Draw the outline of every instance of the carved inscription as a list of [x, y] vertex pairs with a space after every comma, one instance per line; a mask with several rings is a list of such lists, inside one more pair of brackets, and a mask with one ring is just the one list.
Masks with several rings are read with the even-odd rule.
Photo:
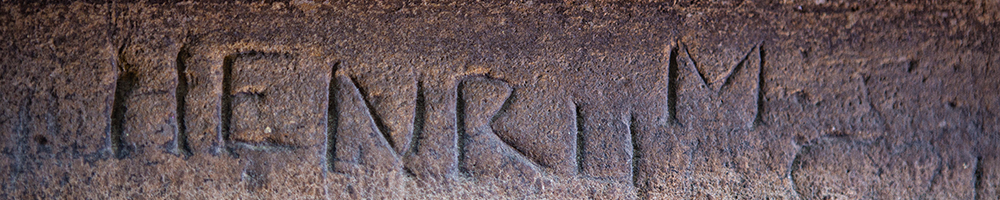
[[682, 124], [699, 123], [708, 123], [703, 119], [720, 120], [725, 124], [733, 123], [744, 124], [746, 128], [751, 128], [760, 122], [760, 106], [763, 102], [760, 92], [761, 80], [761, 71], [763, 63], [761, 45], [755, 45], [731, 67], [727, 67], [725, 73], [715, 76], [709, 76], [699, 69], [698, 63], [689, 52], [686, 45], [682, 44], [673, 50], [670, 68], [669, 95], [669, 111], [674, 112], [669, 115]]
[[353, 81], [345, 75], [337, 74], [334, 81], [335, 85], [330, 87], [337, 87], [334, 102], [338, 113], [329, 113], [336, 116], [336, 132], [329, 134], [333, 135], [332, 154], [333, 170], [341, 173], [360, 174], [366, 171], [388, 172], [401, 169], [402, 163], [400, 156], [394, 151], [389, 143], [377, 126], [371, 115], [371, 111]]
[[291, 148], [321, 144], [322, 140], [313, 137], [309, 134], [323, 131], [310, 125], [319, 122], [311, 117], [321, 116], [320, 103], [314, 100], [326, 89], [316, 86], [323, 86], [320, 76], [308, 72], [309, 66], [305, 64], [292, 53], [284, 53], [249, 51], [227, 57], [224, 66], [225, 70], [223, 108], [224, 132], [229, 141], [255, 146], [261, 145]]
[[510, 99], [512, 88], [506, 83], [500, 80], [479, 76], [463, 80], [459, 87], [459, 94], [460, 102], [458, 109], [462, 117], [459, 118], [461, 137], [460, 141], [462, 169], [474, 176], [483, 177], [516, 177], [522, 179], [518, 181], [531, 181], [540, 175], [540, 171], [536, 165], [519, 152], [500, 139], [489, 126], [497, 112], [499, 112]]
[[[369, 88], [361, 88], [358, 80], [335, 70], [330, 84], [329, 137], [329, 160], [334, 171], [345, 173], [360, 173], [371, 170], [380, 171], [423, 171], [419, 162], [411, 164], [405, 158], [415, 154], [421, 145], [415, 131], [422, 130], [423, 122], [429, 105], [418, 84], [413, 82], [416, 95], [397, 97], [405, 104], [415, 104], [402, 108], [414, 110], [405, 113], [414, 117], [408, 122], [409, 117], [386, 117], [387, 113], [397, 113], [386, 106], [403, 105], [398, 102], [387, 104], [377, 95], [388, 92], [376, 85]], [[760, 46], [754, 46], [723, 74], [711, 77], [702, 72], [683, 44], [671, 49], [667, 80], [667, 101], [669, 116], [681, 125], [698, 123], [705, 118], [723, 118], [735, 120], [750, 128], [759, 120], [761, 53]], [[273, 115], [282, 112], [273, 110], [270, 103], [278, 102], [289, 103], [286, 99], [278, 99], [274, 89], [296, 84], [293, 80], [274, 80], [266, 78], [284, 77], [296, 68], [294, 55], [287, 53], [246, 52], [229, 56], [226, 61], [224, 90], [228, 96], [223, 102], [228, 108], [227, 139], [235, 142], [293, 147], [306, 140], [296, 134], [289, 121], [276, 121]], [[455, 87], [456, 97], [457, 144], [453, 147], [457, 157], [459, 171], [475, 176], [494, 177], [506, 173], [513, 173], [527, 181], [540, 175], [539, 166], [493, 132], [489, 124], [509, 100], [512, 89], [505, 81], [484, 76], [474, 76], [460, 79]], [[584, 177], [631, 182], [641, 167], [638, 161], [643, 154], [638, 141], [640, 133], [635, 116], [619, 120], [593, 118], [588, 113], [589, 108], [573, 103], [578, 139], [575, 144], [578, 169]], [[600, 146], [606, 146], [592, 131], [604, 132], [623, 136], [624, 147], [615, 149], [624, 151], [619, 159], [608, 159]], [[285, 120], [299, 118], [303, 115], [282, 116]], [[675, 102], [699, 102], [691, 104], [681, 104]], [[626, 160], [622, 164], [615, 160]], [[611, 170], [607, 166], [618, 166]], [[617, 130], [605, 130], [613, 127]]]
[[[542, 176], [542, 167], [496, 134], [491, 126], [502, 111], [512, 102], [513, 87], [504, 80], [482, 75], [462, 76], [451, 82], [422, 83], [419, 78], [399, 79], [389, 87], [377, 84], [370, 75], [357, 77], [340, 68], [340, 64], [325, 67], [331, 70], [327, 80], [295, 53], [255, 51], [245, 51], [225, 56], [222, 60], [221, 134], [229, 148], [246, 148], [250, 150], [288, 150], [325, 145], [326, 161], [334, 172], [352, 174], [404, 172], [431, 180], [461, 174], [482, 178], [508, 177], [510, 181], [532, 181]], [[665, 83], [665, 111], [671, 124], [683, 126], [711, 123], [736, 123], [751, 128], [759, 122], [761, 72], [763, 53], [759, 45], [754, 46], [721, 74], [711, 77], [698, 68], [697, 63], [684, 44], [670, 48], [666, 74], [658, 84]], [[639, 144], [656, 129], [647, 123], [663, 122], [636, 116], [640, 113], [615, 111], [619, 107], [606, 107], [603, 103], [582, 101], [569, 103], [576, 140], [569, 148], [576, 149], [573, 159], [578, 175], [585, 178], [638, 185], [646, 184], [635, 176], [655, 161], [642, 161], [649, 151]], [[178, 96], [186, 92], [187, 79], [178, 84]], [[318, 102], [319, 96], [326, 96], [327, 102]], [[305, 126], [324, 122], [327, 126]], [[179, 62], [178, 71], [186, 67]], [[327, 127], [322, 130], [308, 127]], [[430, 118], [441, 118], [429, 123]], [[325, 133], [325, 138], [314, 133]], [[455, 160], [453, 164], [441, 161]]]
[[918, 199], [999, 199], [1000, 193], [1000, 105], [1000, 69], [995, 37], [1000, 5], [997, 0], [938, 3], [931, 1], [789, 0], [771, 1], [726, 0], [612, 1], [499, 1], [495, 2], [409, 1], [264, 1], [233, 4], [200, 0], [171, 3], [115, 2], [3, 3], [0, 51], [0, 136], [5, 137], [0, 153], [0, 199], [71, 198], [91, 199], [144, 198], [187, 199], [577, 199]]
[[162, 153], [178, 155], [187, 154], [187, 146], [182, 125], [184, 121], [183, 110], [185, 104], [182, 100], [186, 94], [186, 80], [179, 72], [184, 70], [184, 66], [177, 60], [172, 58], [171, 48], [163, 49], [158, 49], [140, 44], [120, 47], [117, 54], [118, 58], [114, 64], [117, 70], [112, 107], [112, 113], [107, 137], [110, 144], [108, 153], [112, 153], [114, 157], [120, 159]]

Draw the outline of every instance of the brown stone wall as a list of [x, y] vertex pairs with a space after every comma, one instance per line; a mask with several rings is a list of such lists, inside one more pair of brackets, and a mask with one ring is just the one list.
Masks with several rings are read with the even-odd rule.
[[910, 1], [688, 0], [661, 2], [518, 1], [507, 2], [393, 1], [332, 2], [294, 1], [223, 2], [205, 1], [83, 2], [6, 2], [0, 7], [0, 199], [89, 199], [522, 199], [1000, 199], [1000, 50], [997, 1]]

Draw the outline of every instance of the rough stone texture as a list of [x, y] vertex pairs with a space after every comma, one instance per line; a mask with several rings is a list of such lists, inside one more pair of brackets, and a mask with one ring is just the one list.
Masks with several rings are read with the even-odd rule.
[[89, 199], [151, 198], [156, 199], [477, 199], [540, 198], [567, 199], [1000, 199], [1000, 28], [1000, 5], [997, 1], [739, 0], [693, 0], [640, 2], [568, 1], [459, 2], [443, 1], [274, 1], [240, 2], [193, 1], [93, 2], [1, 2], [0, 20], [0, 199], [84, 198]]

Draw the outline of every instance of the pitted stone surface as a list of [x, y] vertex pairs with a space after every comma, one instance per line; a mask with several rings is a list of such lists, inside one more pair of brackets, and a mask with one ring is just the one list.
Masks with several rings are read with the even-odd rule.
[[994, 1], [937, 2], [844, 0], [812, 1], [653, 1], [648, 2], [562, 1], [477, 2], [473, 1], [372, 1], [366, 2], [308, 1], [217, 2], [213, 1], [73, 2], [4, 2], [0, 7], [0, 167], [0, 198], [7, 199], [299, 199], [994, 199], [1000, 198], [1000, 99], [999, 4]]

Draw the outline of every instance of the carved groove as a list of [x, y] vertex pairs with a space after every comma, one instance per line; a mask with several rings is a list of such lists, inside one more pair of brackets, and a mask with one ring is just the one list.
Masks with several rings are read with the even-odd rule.
[[729, 69], [722, 84], [720, 86], [718, 91], [716, 91], [722, 93], [721, 89], [729, 84], [734, 74], [737, 74], [741, 69], [746, 67], [747, 63], [746, 63], [753, 51], [758, 49], [756, 45], [749, 50], [739, 62], [737, 62], [736, 66], [733, 67]]
[[645, 188], [637, 176], [639, 172], [640, 168], [640, 162], [641, 156], [640, 151], [640, 139], [638, 133], [637, 127], [637, 123], [636, 119], [634, 115], [630, 115], [628, 127], [628, 131], [630, 135], [631, 144], [633, 149], [632, 154], [631, 161], [632, 159], [631, 165], [632, 163], [631, 177], [628, 177], [633, 181], [632, 185], [640, 190], [640, 191]]
[[175, 152], [182, 155], [191, 156], [192, 152], [188, 140], [188, 136], [186, 122], [185, 118], [187, 106], [186, 99], [189, 88], [188, 84], [186, 64], [183, 61], [190, 57], [190, 53], [188, 51], [186, 46], [182, 46], [177, 56], [175, 66], [176, 67], [177, 85], [175, 91], [176, 102], [175, 123]]
[[677, 122], [676, 124], [683, 126], [680, 122], [679, 116], [675, 113], [677, 106], [677, 93], [680, 87], [678, 82], [681, 75], [679, 72], [681, 67], [689, 67], [688, 69], [692, 75], [697, 76], [702, 80], [702, 86], [706, 87], [717, 95], [723, 95], [727, 86], [731, 86], [735, 76], [753, 76], [751, 75], [740, 75], [740, 72], [751, 65], [750, 60], [751, 56], [756, 50], [758, 60], [757, 71], [748, 73], [755, 73], [757, 77], [753, 80], [757, 81], [755, 84], [756, 88], [752, 92], [754, 109], [752, 109], [752, 116], [747, 116], [750, 118], [747, 123], [747, 128], [753, 128], [756, 126], [764, 124], [762, 120], [764, 105], [764, 98], [762, 94], [764, 82], [763, 74], [763, 70], [765, 63], [764, 58], [765, 54], [762, 43], [759, 43], [750, 48], [738, 62], [734, 66], [729, 67], [722, 80], [708, 80], [697, 66], [696, 61], [689, 53], [686, 44], [680, 43], [682, 49], [687, 62], [690, 62], [690, 66], [676, 59], [680, 51], [671, 51], [668, 73], [668, 110], [673, 112], [670, 115], [671, 120]]
[[418, 81], [416, 86], [415, 113], [413, 121], [413, 132], [409, 147], [408, 154], [416, 154], [418, 150], [419, 142], [423, 134], [424, 128], [426, 121], [426, 101], [423, 89], [423, 83]]
[[466, 128], [465, 103], [463, 99], [463, 93], [462, 91], [463, 81], [459, 81], [458, 86], [456, 89], [456, 120], [458, 139], [457, 143], [458, 155], [458, 163], [460, 175], [461, 174], [465, 176], [470, 176], [470, 170], [466, 166], [465, 140], [469, 137]]
[[981, 192], [985, 192], [984, 190], [983, 175], [983, 167], [982, 163], [983, 161], [983, 157], [981, 156], [977, 156], [976, 161], [976, 163], [974, 173], [974, 181], [973, 188], [974, 190], [973, 195], [973, 199], [977, 199], [976, 200], [980, 199], [979, 197], [979, 193]]
[[679, 47], [675, 46], [670, 49], [669, 55], [668, 70], [668, 93], [667, 102], [669, 122], [673, 124], [679, 124], [677, 113], [678, 91], [679, 86], [675, 80], [677, 80], [679, 71], [678, 70], [679, 64], [677, 60], [678, 52], [678, 48]]
[[576, 156], [577, 170], [580, 175], [583, 175], [584, 171], [584, 165], [583, 161], [585, 140], [582, 134], [585, 126], [584, 117], [581, 110], [580, 106], [575, 102], [571, 105], [573, 105], [574, 114], [575, 118], [576, 128], [575, 135], [576, 133]]
[[377, 114], [374, 106], [369, 100], [368, 93], [363, 87], [362, 88], [356, 78], [357, 77], [349, 76], [350, 81], [355, 85], [361, 95], [369, 114], [373, 120], [377, 129], [387, 141], [391, 147], [395, 150], [397, 145], [390, 134], [390, 132], [384, 122], [380, 115]]
[[[504, 102], [496, 113], [494, 113], [489, 120], [486, 125], [491, 126], [497, 121], [502, 114], [507, 112], [512, 104], [516, 100], [516, 95], [512, 89], [508, 96], [504, 101]], [[497, 135], [500, 140], [505, 145], [509, 147], [519, 154], [527, 158], [525, 151], [513, 145], [509, 145], [513, 143], [513, 142], [505, 140]], [[531, 163], [536, 163], [536, 160], [527, 159], [533, 162]], [[505, 81], [504, 82], [506, 84], [510, 84]]]
[[331, 68], [330, 73], [330, 81], [328, 87], [328, 96], [327, 127], [327, 153], [326, 157], [328, 166], [331, 171], [334, 171], [334, 163], [336, 160], [336, 145], [337, 139], [336, 135], [339, 123], [339, 111], [337, 105], [336, 95], [339, 91], [336, 75], [340, 64], [340, 62], [336, 62]]
[[129, 69], [131, 66], [125, 62], [123, 51], [125, 46], [119, 48], [117, 65], [119, 70], [119, 75], [116, 81], [116, 85], [114, 93], [112, 108], [110, 136], [112, 153], [116, 158], [121, 159], [127, 157], [134, 148], [126, 144], [126, 141], [123, 141], [124, 131], [125, 115], [128, 109], [126, 101], [129, 98], [137, 83], [137, 79], [136, 74]]
[[[231, 127], [232, 119], [231, 121], [232, 113], [232, 84], [233, 78], [232, 69], [237, 55], [229, 55], [224, 58], [223, 65], [223, 75], [221, 101], [221, 119], [219, 123], [220, 135], [216, 136], [227, 139], [230, 138]], [[219, 153], [222, 144], [214, 144], [212, 152], [215, 154]]]
[[758, 55], [758, 59], [759, 65], [757, 73], [758, 82], [757, 89], [754, 95], [756, 96], [756, 113], [754, 117], [753, 125], [756, 126], [764, 124], [762, 115], [764, 110], [764, 98], [762, 94], [767, 94], [764, 90], [765, 81], [764, 77], [765, 59], [766, 52], [764, 51], [763, 44], [757, 45]]
[[692, 58], [687, 46], [683, 43], [681, 43], [682, 46], [684, 50], [685, 54], [688, 58], [687, 60], [689, 61], [691, 65], [690, 65], [696, 73], [698, 76], [699, 80], [701, 80], [704, 85], [710, 87], [709, 82], [701, 70], [699, 70], [698, 65], [696, 60]]
[[[416, 88], [415, 107], [413, 123], [413, 130], [410, 141], [408, 149], [404, 153], [403, 151], [404, 158], [410, 156], [417, 155], [420, 146], [419, 142], [424, 134], [424, 128], [426, 121], [426, 101], [423, 88], [423, 83], [420, 81], [416, 81]], [[410, 176], [415, 176], [415, 174], [409, 165], [404, 165], [404, 171]]]
[[[235, 147], [248, 147], [252, 149], [265, 149], [269, 150], [280, 149], [293, 149], [302, 147], [295, 144], [288, 144], [268, 136], [260, 140], [245, 140], [242, 135], [233, 136], [234, 126], [242, 118], [233, 119], [234, 105], [237, 101], [246, 102], [249, 100], [256, 102], [258, 107], [266, 106], [266, 102], [268, 93], [264, 91], [248, 90], [242, 88], [237, 91], [234, 87], [236, 83], [234, 70], [237, 59], [243, 59], [258, 60], [279, 57], [289, 59], [297, 55], [286, 52], [267, 52], [255, 50], [250, 50], [226, 56], [223, 63], [223, 91], [221, 105], [221, 134], [217, 141], [224, 143], [216, 145], [217, 151], [223, 148], [230, 151]], [[247, 143], [247, 145], [241, 144], [234, 143]]]
[[500, 178], [509, 181], [532, 181], [540, 175], [541, 171], [535, 162], [528, 158], [522, 150], [516, 148], [495, 133], [492, 127], [499, 115], [506, 112], [509, 107], [515, 100], [512, 87], [506, 81], [481, 75], [461, 78], [457, 90], [459, 113], [463, 113], [459, 122], [460, 134], [461, 169], [464, 174], [477, 178]]

